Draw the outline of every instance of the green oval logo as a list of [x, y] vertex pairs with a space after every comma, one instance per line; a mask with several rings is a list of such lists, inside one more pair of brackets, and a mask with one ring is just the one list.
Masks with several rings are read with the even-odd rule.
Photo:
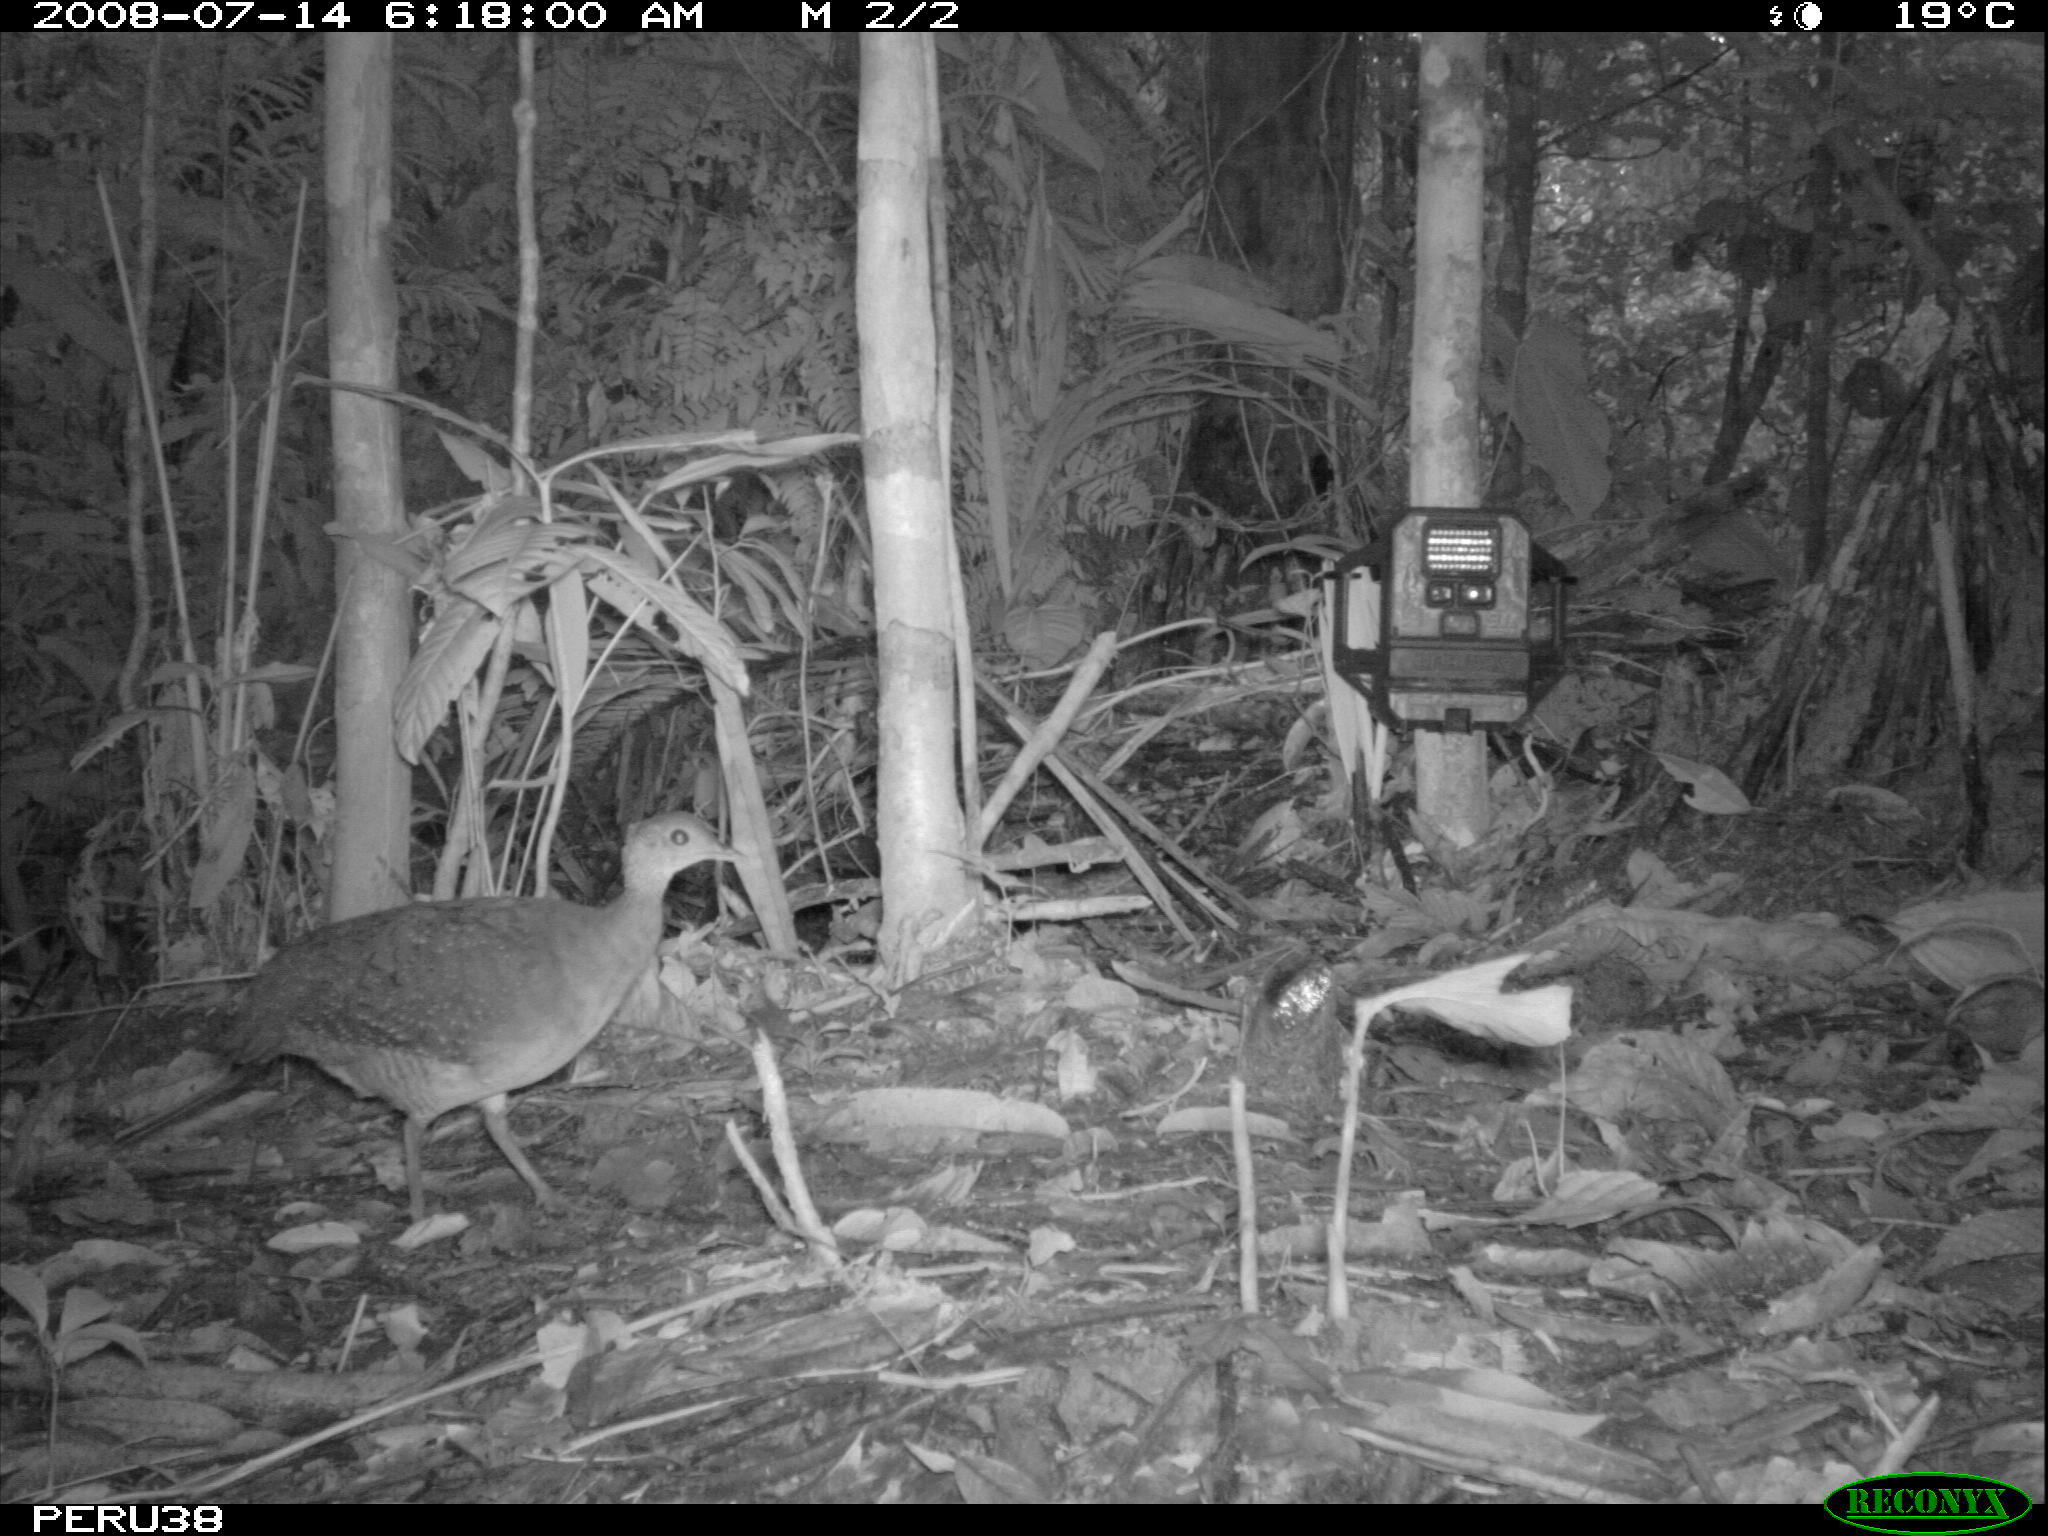
[[2022, 1518], [2033, 1506], [2026, 1492], [1999, 1481], [1960, 1474], [1924, 1473], [1889, 1475], [1858, 1480], [1839, 1487], [1827, 1496], [1823, 1506], [1838, 1520], [1867, 1531], [1932, 1536], [1959, 1536], [1963, 1533], [1992, 1530]]

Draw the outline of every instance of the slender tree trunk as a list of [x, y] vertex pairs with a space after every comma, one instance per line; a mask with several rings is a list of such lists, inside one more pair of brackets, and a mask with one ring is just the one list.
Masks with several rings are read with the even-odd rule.
[[[327, 916], [335, 920], [397, 904], [410, 896], [410, 775], [393, 745], [392, 702], [410, 655], [411, 621], [406, 578], [363, 552], [363, 541], [395, 539], [404, 532], [398, 424], [394, 407], [349, 391], [334, 390], [331, 401], [337, 520], [344, 531], [336, 564], [338, 641], [336, 654], [337, 824]], [[335, 37], [328, 42], [326, 81], [329, 369], [335, 381], [396, 389], [397, 303], [391, 264], [393, 39], [387, 36]]]
[[938, 116], [926, 54], [934, 45], [929, 35], [870, 36], [862, 40], [857, 281], [866, 494], [874, 547], [879, 674], [878, 821], [883, 867], [882, 952], [892, 976], [909, 980], [922, 970], [922, 957], [959, 932], [976, 896], [962, 863], [966, 829], [956, 782], [954, 753], [956, 649], [968, 640], [954, 633], [951, 591], [954, 558], [944, 486], [929, 214], [930, 179], [939, 163], [929, 150]]

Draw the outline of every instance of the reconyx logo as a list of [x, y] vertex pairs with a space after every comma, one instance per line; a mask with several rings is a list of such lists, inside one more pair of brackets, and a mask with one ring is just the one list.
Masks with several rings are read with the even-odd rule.
[[2018, 1520], [2032, 1508], [2028, 1494], [2008, 1484], [1965, 1475], [1929, 1473], [1879, 1476], [1842, 1485], [1827, 1496], [1823, 1507], [1846, 1524], [1879, 1533], [1912, 1533], [1916, 1536], [1959, 1536], [1963, 1533], [1991, 1530]]

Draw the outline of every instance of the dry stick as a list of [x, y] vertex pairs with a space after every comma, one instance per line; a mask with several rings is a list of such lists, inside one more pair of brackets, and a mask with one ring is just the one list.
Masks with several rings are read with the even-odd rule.
[[747, 1147], [735, 1121], [728, 1117], [725, 1123], [726, 1141], [752, 1183], [772, 1222], [777, 1228], [794, 1236], [803, 1236], [795, 1219], [776, 1191], [772, 1182]]
[[1331, 1322], [1343, 1322], [1350, 1316], [1345, 1274], [1349, 1193], [1359, 1117], [1359, 1086], [1362, 1073], [1364, 1042], [1371, 1019], [1361, 1002], [1350, 1041], [1346, 1044], [1343, 1089], [1344, 1114], [1333, 1208], [1327, 1232], [1326, 1310]]
[[[1090, 791], [1078, 771], [1055, 752], [1045, 759], [1045, 765], [1118, 848], [1119, 856], [1186, 942], [1195, 943], [1198, 938], [1180, 915], [1155, 868], [1141, 854], [1127, 832]], [[1003, 708], [1008, 726], [1021, 740], [1029, 736], [1027, 717], [1010, 705], [1003, 695], [984, 681], [979, 685]]]
[[[1233, 915], [1201, 888], [1204, 881], [1242, 911], [1250, 912], [1249, 904], [1184, 847], [1103, 782], [1098, 774], [1072, 763], [1055, 751], [1044, 763], [1118, 847], [1133, 873], [1184, 937], [1194, 938], [1168, 901], [1154, 868], [1140, 858], [1127, 835], [1105, 815], [1105, 807], [1172, 855], [1193, 879], [1168, 865], [1164, 873], [1219, 926], [1235, 931], [1240, 926]], [[1029, 719], [983, 678], [979, 686], [1003, 707], [1009, 728], [1021, 739], [1029, 734]]]
[[763, 1091], [763, 1110], [769, 1126], [771, 1143], [789, 1204], [802, 1236], [818, 1256], [836, 1264], [839, 1258], [836, 1240], [821, 1219], [808, 1190], [791, 1127], [786, 1093], [772, 1045], [765, 1033], [757, 1032], [752, 1053]]
[[1870, 1476], [1897, 1474], [1914, 1459], [1940, 1411], [1942, 1400], [1939, 1394], [1932, 1394], [1918, 1408], [1904, 1428], [1896, 1432], [1889, 1440]]
[[[1104, 783], [1093, 772], [1076, 766], [1075, 771], [1106, 804], [1133, 827], [1155, 842], [1198, 881], [1206, 883], [1242, 913], [1254, 915], [1251, 904], [1226, 882], [1212, 872], [1204, 862], [1140, 811], [1127, 798]], [[1198, 888], [1169, 869], [1178, 883], [1222, 926], [1235, 930], [1240, 926], [1236, 919]]]
[[1056, 706], [1023, 743], [1001, 781], [990, 794], [973, 829], [968, 850], [970, 856], [979, 854], [986, 840], [1039, 763], [1049, 756], [1068, 732], [1076, 715], [1115, 655], [1118, 639], [1112, 630], [1098, 635], [1077, 667]]
[[1258, 1314], [1258, 1290], [1256, 1185], [1246, 1113], [1246, 1090], [1242, 1076], [1233, 1074], [1229, 1083], [1229, 1107], [1239, 1209], [1239, 1282], [1241, 1311], [1249, 1317]]
[[332, 1373], [338, 1376], [345, 1370], [356, 1339], [360, 1336], [367, 1307], [368, 1292], [360, 1293]]
[[1972, 757], [1979, 738], [1974, 667], [1970, 651], [1957, 567], [1957, 546], [1954, 515], [1938, 488], [1926, 523], [1945, 647], [1950, 667], [1950, 691], [1957, 718], [1960, 744], [1968, 757]]

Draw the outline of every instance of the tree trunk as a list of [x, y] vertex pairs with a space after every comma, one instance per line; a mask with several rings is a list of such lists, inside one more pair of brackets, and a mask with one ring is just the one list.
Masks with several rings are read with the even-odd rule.
[[[364, 553], [364, 541], [394, 541], [405, 532], [396, 410], [386, 403], [339, 388], [331, 393], [336, 518], [343, 530], [336, 564], [338, 637], [336, 658], [337, 826], [327, 916], [333, 921], [398, 904], [410, 898], [410, 775], [394, 746], [391, 703], [410, 656], [411, 618], [406, 577]], [[328, 42], [326, 101], [329, 371], [333, 380], [395, 390], [398, 309], [391, 265], [393, 38], [335, 37]]]

